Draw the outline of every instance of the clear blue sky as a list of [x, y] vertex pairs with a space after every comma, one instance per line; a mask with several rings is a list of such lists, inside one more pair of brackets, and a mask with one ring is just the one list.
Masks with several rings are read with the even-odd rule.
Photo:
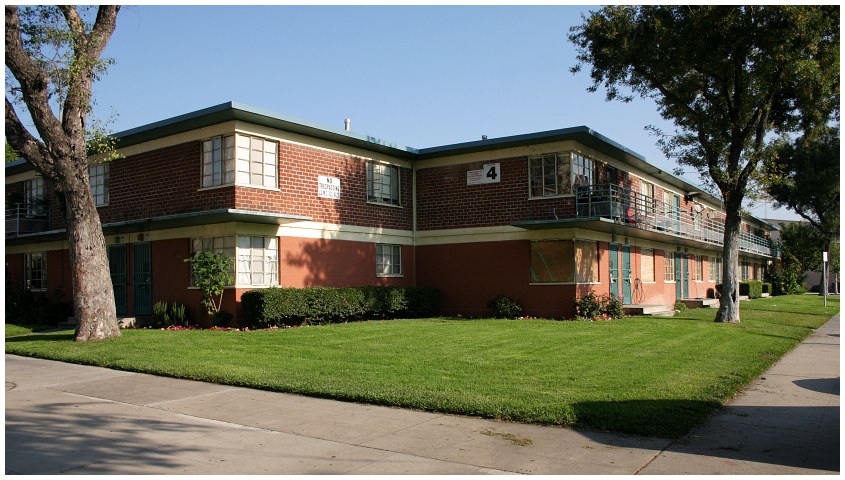
[[[124, 6], [119, 15], [117, 29], [105, 53], [117, 62], [94, 88], [95, 115], [102, 119], [117, 115], [109, 129], [118, 132], [231, 100], [340, 130], [346, 117], [351, 119], [353, 131], [418, 148], [513, 135], [584, 125], [644, 156], [651, 163], [670, 172], [674, 167], [655, 146], [655, 138], [643, 130], [648, 124], [671, 130], [671, 125], [660, 118], [652, 101], [638, 100], [631, 103], [605, 102], [603, 92], [587, 93], [590, 81], [586, 71], [574, 76], [569, 70], [575, 63], [575, 50], [567, 38], [570, 27], [580, 23], [580, 15], [595, 7], [565, 6], [418, 6]], [[751, 210], [757, 217], [798, 218], [794, 213], [762, 207]], [[683, 177], [695, 184], [702, 183], [692, 170]]]

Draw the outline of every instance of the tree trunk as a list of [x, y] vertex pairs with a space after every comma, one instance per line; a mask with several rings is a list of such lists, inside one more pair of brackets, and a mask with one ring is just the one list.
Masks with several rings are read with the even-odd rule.
[[724, 238], [722, 283], [720, 293], [720, 305], [715, 318], [715, 322], [739, 323], [740, 319], [738, 267], [741, 223], [741, 211], [739, 205], [731, 205], [725, 200], [726, 214]]
[[87, 176], [71, 176], [67, 184], [71, 189], [60, 193], [65, 203], [65, 216], [67, 227], [75, 316], [77, 320], [75, 339], [79, 341], [100, 340], [121, 335], [117, 322], [113, 290], [101, 222], [91, 195]]

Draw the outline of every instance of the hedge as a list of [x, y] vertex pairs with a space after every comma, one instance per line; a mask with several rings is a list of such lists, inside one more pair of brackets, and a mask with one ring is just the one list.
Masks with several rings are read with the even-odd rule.
[[243, 294], [241, 298], [245, 324], [249, 326], [265, 325], [270, 326], [339, 323], [351, 321], [371, 319], [414, 318], [433, 316], [439, 312], [440, 294], [438, 290], [427, 288], [379, 287], [363, 287], [336, 288], [330, 287], [285, 288], [272, 288], [252, 290]]
[[[750, 299], [761, 298], [763, 292], [770, 293], [772, 292], [772, 287], [771, 283], [767, 283], [757, 280], [739, 281], [739, 295], [747, 295]], [[715, 284], [715, 294], [721, 291], [722, 284]]]
[[751, 280], [747, 281], [741, 281], [739, 287], [740, 295], [747, 295], [750, 299], [761, 298], [763, 290], [763, 282], [758, 280]]

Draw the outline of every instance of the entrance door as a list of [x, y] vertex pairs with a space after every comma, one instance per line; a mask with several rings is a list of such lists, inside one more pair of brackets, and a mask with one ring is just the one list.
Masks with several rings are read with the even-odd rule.
[[110, 273], [114, 292], [116, 312], [117, 315], [127, 315], [127, 276], [126, 245], [110, 245], [108, 248], [108, 254]]
[[612, 295], [619, 296], [620, 273], [618, 254], [618, 245], [611, 243], [609, 246], [609, 290]]
[[683, 277], [683, 298], [689, 298], [690, 271], [692, 255], [688, 254], [684, 256]]
[[151, 257], [151, 245], [148, 243], [133, 244], [133, 282], [134, 304], [134, 315], [152, 315], [152, 309]]
[[674, 255], [675, 262], [674, 268], [675, 272], [676, 292], [676, 298], [682, 298], [682, 262], [683, 256], [680, 252], [675, 252]]
[[622, 280], [622, 286], [623, 304], [631, 304], [632, 302], [631, 296], [632, 290], [632, 279], [631, 256], [631, 249], [630, 245], [622, 245], [622, 266], [621, 270]]

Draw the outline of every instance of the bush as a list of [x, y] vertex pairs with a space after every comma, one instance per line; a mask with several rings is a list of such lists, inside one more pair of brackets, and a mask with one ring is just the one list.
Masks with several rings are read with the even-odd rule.
[[488, 302], [487, 306], [492, 310], [495, 318], [515, 319], [523, 315], [523, 308], [519, 301], [501, 294], [500, 294]]
[[799, 294], [804, 293], [803, 278], [804, 276], [799, 263], [793, 259], [789, 261], [776, 260], [766, 273], [767, 280], [772, 284], [772, 294], [777, 295], [782, 295]]
[[773, 292], [773, 288], [772, 283], [768, 282], [763, 282], [762, 287], [762, 293], [771, 295]]
[[739, 291], [740, 295], [747, 295], [751, 299], [762, 298], [762, 281], [756, 280], [749, 280], [747, 281], [741, 281], [739, 285]]
[[325, 287], [255, 289], [243, 294], [241, 298], [245, 322], [249, 326], [271, 326], [338, 323], [368, 319], [385, 319], [405, 317], [415, 318], [435, 315], [439, 309], [439, 290], [424, 288], [379, 287], [370, 287], [341, 288]]
[[6, 323], [17, 323], [31, 325], [41, 324], [54, 325], [64, 322], [73, 315], [73, 308], [71, 304], [62, 301], [64, 293], [60, 288], [50, 293], [42, 292], [34, 292], [27, 290], [19, 292], [7, 283], [5, 313]]
[[583, 297], [576, 299], [576, 316], [581, 319], [616, 319], [622, 317], [622, 299], [612, 294], [607, 294], [597, 295], [593, 292], [590, 292]]
[[173, 303], [169, 304], [163, 301], [158, 301], [153, 306], [153, 319], [156, 326], [188, 326], [188, 319], [186, 313], [186, 307], [182, 304]]
[[688, 308], [686, 304], [678, 300], [674, 304], [673, 309], [677, 311], [682, 311], [680, 312], [687, 310]]

